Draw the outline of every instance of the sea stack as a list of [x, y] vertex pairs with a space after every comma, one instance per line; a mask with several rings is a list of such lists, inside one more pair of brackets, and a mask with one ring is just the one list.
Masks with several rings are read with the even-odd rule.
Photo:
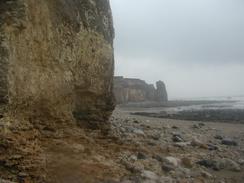
[[156, 100], [160, 102], [160, 103], [167, 102], [168, 100], [168, 96], [165, 84], [163, 81], [160, 81], [156, 82]]

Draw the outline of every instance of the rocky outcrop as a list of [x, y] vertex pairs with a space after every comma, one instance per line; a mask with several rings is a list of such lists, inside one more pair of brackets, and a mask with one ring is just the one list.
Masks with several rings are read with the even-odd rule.
[[148, 84], [144, 81], [139, 79], [125, 78], [124, 78], [120, 76], [116, 76], [115, 78], [114, 76], [114, 93], [116, 100], [117, 104], [122, 104], [132, 102], [137, 102], [154, 101], [162, 103], [168, 102], [168, 98], [166, 89], [165, 85], [162, 81], [158, 81], [156, 84], [157, 88], [155, 89], [154, 85], [150, 84]]
[[113, 45], [114, 32], [110, 7], [108, 0], [43, 0], [39, 1], [27, 0], [0, 0], [0, 104], [7, 104], [8, 111], [0, 121], [0, 135], [1, 139], [0, 150], [0, 178], [21, 182], [45, 182], [44, 172], [46, 164], [45, 155], [42, 145], [44, 131], [48, 131], [51, 138], [56, 130], [62, 131], [63, 127], [76, 125], [75, 121], [82, 125], [89, 125], [89, 127], [102, 128], [108, 126], [106, 122], [114, 108], [113, 101], [113, 72], [114, 68]]

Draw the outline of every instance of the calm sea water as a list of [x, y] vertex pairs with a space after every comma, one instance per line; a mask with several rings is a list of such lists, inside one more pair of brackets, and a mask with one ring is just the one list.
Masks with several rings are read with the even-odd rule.
[[175, 111], [188, 110], [198, 110], [207, 109], [205, 110], [214, 109], [244, 109], [244, 96], [239, 96], [241, 97], [214, 97], [196, 98], [190, 100], [198, 100], [215, 101], [227, 101], [222, 103], [207, 104], [197, 105], [185, 106], [172, 108], [166, 109], [169, 110]]

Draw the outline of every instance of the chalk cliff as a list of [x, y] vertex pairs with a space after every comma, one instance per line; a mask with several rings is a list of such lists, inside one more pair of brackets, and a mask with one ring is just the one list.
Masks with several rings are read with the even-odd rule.
[[[35, 180], [34, 182], [43, 182], [37, 175], [41, 176], [45, 166], [45, 155], [42, 155], [42, 144], [39, 140], [43, 129], [63, 129], [62, 124], [75, 124], [75, 121], [82, 125], [86, 123], [93, 128], [103, 128], [113, 109], [113, 72], [114, 68], [113, 45], [114, 33], [110, 6], [108, 0], [41, 0], [37, 1], [31, 0], [0, 0], [0, 103], [8, 105], [8, 110], [1, 122], [0, 134], [1, 138], [0, 170], [0, 177], [17, 181], [28, 182]], [[55, 125], [60, 127], [53, 128]]]
[[148, 84], [144, 81], [139, 79], [127, 78], [125, 78], [120, 76], [116, 76], [115, 78], [114, 76], [114, 93], [116, 100], [117, 104], [122, 104], [132, 102], [137, 102], [154, 101], [163, 103], [168, 101], [168, 98], [166, 89], [165, 85], [162, 81], [158, 81], [156, 84], [156, 89], [153, 84]]
[[51, 0], [34, 1], [30, 0], [4, 0], [0, 2], [0, 39], [0, 100], [7, 102], [16, 110], [23, 110], [28, 113], [63, 118], [72, 118], [73, 114], [80, 119], [106, 119], [113, 108], [112, 92], [113, 60], [113, 41], [114, 33], [112, 23], [111, 11], [107, 0]]

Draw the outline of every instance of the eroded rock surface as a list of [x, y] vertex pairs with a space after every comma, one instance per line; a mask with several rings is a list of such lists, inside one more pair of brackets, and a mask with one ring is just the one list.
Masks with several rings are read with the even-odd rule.
[[156, 89], [153, 84], [148, 84], [144, 81], [139, 79], [127, 78], [122, 77], [120, 76], [116, 76], [118, 77], [114, 77], [114, 93], [116, 100], [117, 104], [123, 104], [131, 102], [140, 102], [153, 101], [161, 103], [164, 103], [168, 101], [168, 97], [165, 84], [161, 81], [156, 82]]
[[0, 54], [1, 58], [0, 62], [1, 66], [0, 73], [1, 78], [0, 83], [0, 93], [1, 101], [8, 101], [13, 108], [31, 113], [38, 113], [38, 115], [48, 115], [59, 118], [72, 118], [73, 112], [78, 119], [106, 119], [113, 108], [112, 88], [113, 62], [113, 46], [112, 44], [114, 35], [110, 8], [107, 0], [85, 0], [81, 1], [77, 0], [45, 0], [36, 2], [31, 0], [4, 0], [0, 2]]
[[[0, 0], [0, 103], [6, 106], [7, 112], [1, 117], [0, 124], [0, 178], [16, 182], [46, 182], [46, 172], [51, 165], [50, 152], [54, 152], [53, 145], [48, 146], [53, 139], [61, 139], [60, 141], [72, 143], [75, 135], [82, 133], [77, 124], [102, 129], [108, 126], [107, 121], [114, 107], [113, 102], [113, 72], [114, 68], [113, 45], [114, 32], [110, 7], [108, 0], [43, 0], [39, 1], [27, 0]], [[79, 133], [70, 132], [68, 136], [64, 135], [68, 129], [76, 129]]]

